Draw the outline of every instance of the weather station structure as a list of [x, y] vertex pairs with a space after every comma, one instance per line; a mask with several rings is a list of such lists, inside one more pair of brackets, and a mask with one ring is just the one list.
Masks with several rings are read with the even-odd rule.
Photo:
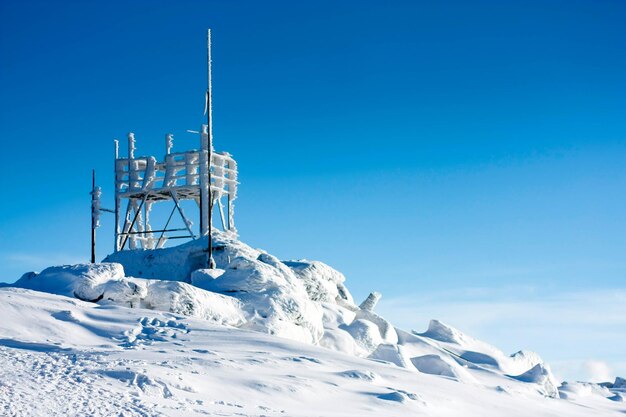
[[[208, 235], [206, 268], [214, 268], [212, 238], [214, 209], [218, 209], [222, 230], [236, 235], [234, 216], [234, 201], [237, 197], [238, 173], [236, 160], [227, 152], [216, 152], [213, 146], [212, 107], [211, 34], [210, 28], [207, 32], [207, 85], [205, 107], [206, 122], [198, 132], [189, 131], [199, 135], [199, 148], [174, 152], [174, 138], [172, 134], [165, 134], [165, 156], [160, 160], [153, 156], [136, 156], [136, 136], [132, 133], [127, 134], [128, 152], [126, 156], [120, 155], [119, 141], [114, 139], [114, 193], [115, 205], [114, 209], [101, 208], [101, 188], [96, 186], [94, 170], [92, 181], [91, 204], [92, 219], [91, 232], [91, 263], [95, 262], [96, 230], [100, 225], [100, 212], [109, 212], [115, 215], [114, 238], [114, 252], [136, 249], [161, 249], [168, 241], [178, 239], [197, 239]], [[181, 206], [182, 200], [194, 200], [199, 213], [199, 226], [196, 230]], [[172, 208], [167, 219], [160, 219], [157, 225], [150, 216], [153, 204], [167, 204]], [[184, 227], [172, 227], [171, 222], [174, 216], [180, 216]]]

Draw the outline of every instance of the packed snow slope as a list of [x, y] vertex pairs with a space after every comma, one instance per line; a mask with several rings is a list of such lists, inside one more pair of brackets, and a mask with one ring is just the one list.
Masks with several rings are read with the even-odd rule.
[[399, 330], [374, 311], [379, 295], [375, 293], [357, 307], [344, 283], [344, 275], [322, 263], [303, 260], [282, 262], [263, 251], [251, 248], [227, 234], [214, 234], [218, 270], [201, 270], [206, 240], [157, 251], [125, 251], [109, 256], [104, 264], [51, 267], [39, 273], [27, 273], [11, 287], [0, 288], [0, 414], [10, 416], [113, 416], [192, 416], [196, 415], [281, 416], [554, 416], [625, 415], [626, 384], [620, 379], [608, 384], [559, 383], [538, 355], [524, 350], [510, 355], [434, 319], [423, 333]]

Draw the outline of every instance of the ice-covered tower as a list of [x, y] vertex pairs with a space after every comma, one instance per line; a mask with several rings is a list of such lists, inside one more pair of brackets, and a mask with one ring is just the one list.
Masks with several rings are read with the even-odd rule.
[[[130, 249], [155, 249], [163, 247], [168, 240], [189, 238], [196, 239], [211, 234], [213, 227], [213, 208], [217, 209], [221, 222], [221, 227], [224, 231], [236, 234], [234, 218], [234, 201], [237, 195], [237, 162], [228, 152], [214, 152], [212, 128], [211, 53], [210, 29], [207, 34], [208, 79], [206, 97], [206, 107], [207, 123], [203, 124], [199, 136], [199, 148], [175, 152], [173, 135], [169, 134], [165, 135], [165, 156], [160, 160], [153, 156], [136, 156], [136, 141], [133, 133], [128, 134], [128, 156], [119, 156], [119, 142], [115, 140], [115, 240], [114, 251]], [[197, 231], [179, 204], [183, 200], [195, 200], [199, 211], [200, 224]], [[171, 213], [156, 226], [150, 216], [152, 206], [156, 203], [167, 203], [171, 205]], [[170, 225], [173, 216], [180, 216], [185, 227], [173, 229]], [[212, 255], [211, 239], [208, 239], [207, 258], [208, 267], [212, 267]]]

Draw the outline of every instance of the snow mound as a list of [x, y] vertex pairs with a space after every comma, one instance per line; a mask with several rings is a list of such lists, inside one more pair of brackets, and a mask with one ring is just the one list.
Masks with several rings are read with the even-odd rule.
[[540, 392], [546, 396], [556, 398], [559, 396], [556, 382], [547, 366], [541, 364], [536, 364], [533, 368], [520, 375], [510, 377], [523, 382], [536, 384], [541, 388]]
[[[523, 349], [509, 356], [500, 350], [486, 343], [476, 339], [452, 327], [437, 320], [431, 320], [427, 331], [421, 334], [414, 332], [413, 336], [420, 338], [433, 344], [444, 350], [445, 355], [439, 355], [443, 358], [451, 358], [461, 366], [482, 371], [486, 371], [508, 377], [513, 374], [517, 378], [523, 378], [524, 382], [531, 382], [531, 377], [536, 376], [537, 380], [531, 383], [538, 384], [540, 392], [551, 397], [556, 395], [556, 382], [549, 368], [537, 354]], [[535, 375], [534, 372], [544, 373], [545, 378], [539, 375]], [[423, 345], [419, 350], [426, 350]]]
[[604, 398], [617, 403], [622, 403], [626, 401], [626, 379], [617, 376], [614, 382], [593, 383], [587, 382], [563, 382], [559, 389], [560, 398], [577, 401], [588, 397], [591, 398]]
[[[167, 311], [174, 313], [205, 319], [220, 325], [243, 326], [247, 321], [243, 312], [243, 304], [235, 298], [209, 292], [185, 283], [154, 280], [147, 280], [147, 287], [146, 296], [140, 300], [140, 307], [156, 310]], [[141, 280], [133, 279], [139, 286]]]
[[[213, 236], [214, 259], [219, 272], [203, 270], [206, 260], [207, 237], [192, 241], [176, 247], [149, 251], [139, 250], [121, 251], [108, 256], [105, 260], [121, 262], [128, 273], [138, 277], [187, 282], [212, 293], [222, 294], [239, 300], [247, 317], [246, 328], [304, 342], [318, 344], [323, 335], [322, 308], [312, 298], [323, 298], [333, 302], [337, 299], [349, 304], [352, 298], [342, 283], [345, 277], [331, 268], [319, 262], [300, 262], [292, 268], [275, 257], [261, 250], [254, 249], [238, 240], [234, 235], [215, 230]], [[311, 294], [307, 293], [306, 282], [309, 283]], [[314, 287], [320, 290], [316, 294]], [[320, 275], [313, 278], [316, 273]]]
[[452, 365], [443, 360], [439, 355], [423, 355], [425, 356], [414, 357], [410, 359], [415, 368], [421, 372], [433, 375], [437, 375], [444, 376], [456, 379], [459, 379], [459, 373], [454, 369]]
[[105, 292], [124, 292], [128, 289], [132, 293], [139, 290], [125, 280], [124, 268], [118, 264], [79, 264], [75, 265], [57, 266], [47, 268], [40, 273], [30, 272], [23, 275], [13, 286], [72, 297], [87, 301], [98, 301], [103, 298]]
[[614, 383], [613, 383], [611, 388], [616, 389], [621, 389], [626, 390], [626, 379], [621, 377], [616, 377]]
[[361, 356], [367, 356], [377, 348], [383, 341], [377, 325], [370, 321], [357, 319], [352, 322], [351, 324], [342, 326], [342, 329], [349, 333], [363, 353]]
[[587, 382], [563, 382], [558, 388], [560, 398], [571, 400], [579, 400], [588, 397], [600, 397], [619, 401], [619, 399], [611, 399], [616, 395], [618, 395], [608, 388], [599, 384]]
[[438, 341], [457, 344], [462, 346], [474, 340], [474, 339], [466, 335], [460, 331], [438, 320], [431, 320], [427, 331], [421, 335]]
[[229, 295], [237, 298], [242, 302], [250, 319], [247, 328], [309, 343], [317, 343], [323, 334], [322, 311], [318, 304], [312, 302], [309, 298], [302, 282], [298, 280], [290, 269], [273, 256], [261, 252], [256, 259], [242, 256], [235, 257], [229, 264], [224, 267], [224, 273], [214, 280], [204, 280], [202, 286], [206, 290]]
[[360, 380], [369, 381], [373, 381], [377, 378], [376, 374], [370, 371], [349, 370], [340, 372], [337, 374], [346, 378]]
[[[238, 327], [323, 347], [349, 355], [394, 365], [417, 374], [426, 374], [471, 385], [500, 386], [504, 392], [522, 392], [554, 397], [558, 395], [554, 378], [539, 356], [532, 352], [522, 351], [509, 355], [438, 320], [431, 320], [425, 333], [408, 333], [396, 328], [374, 310], [381, 295], [373, 291], [358, 308], [345, 285], [345, 276], [322, 262], [303, 260], [283, 261], [262, 250], [253, 248], [236, 239], [232, 234], [215, 231], [212, 236], [216, 269], [205, 269], [207, 237], [175, 247], [156, 250], [127, 250], [110, 255], [103, 264], [51, 267], [40, 273], [26, 273], [14, 286], [72, 297], [106, 306], [111, 305], [158, 310], [180, 315], [204, 319], [214, 324]], [[143, 343], [150, 343], [177, 331], [174, 325], [142, 322], [132, 332], [123, 335], [123, 347], [133, 348]], [[58, 321], [73, 323], [86, 329], [94, 327], [89, 318], [59, 311], [54, 317]], [[357, 380], [363, 380], [358, 376], [345, 376]]]
[[359, 309], [355, 315], [355, 320], [359, 320], [371, 322], [377, 326], [379, 333], [383, 343], [392, 344], [396, 344], [398, 341], [398, 336], [396, 331], [392, 324], [388, 321], [372, 311]]
[[87, 264], [51, 267], [46, 269], [39, 274], [33, 273], [26, 274], [13, 285], [16, 287], [74, 297], [84, 301], [97, 302], [103, 304], [114, 304], [128, 307], [145, 308], [171, 312], [204, 319], [223, 325], [240, 326], [246, 322], [240, 302], [236, 299], [222, 295], [208, 292], [185, 283], [129, 278], [125, 278], [123, 265], [111, 263], [102, 264]]
[[304, 283], [305, 289], [309, 297], [312, 301], [325, 302], [334, 302], [350, 306], [354, 306], [354, 302], [351, 295], [344, 284], [346, 278], [342, 273], [319, 261], [298, 260], [296, 261], [284, 261], [284, 264], [289, 267], [296, 277]]
[[402, 345], [384, 344], [380, 344], [377, 348], [368, 358], [392, 363], [399, 367], [409, 369], [415, 370], [409, 357], [405, 349]]

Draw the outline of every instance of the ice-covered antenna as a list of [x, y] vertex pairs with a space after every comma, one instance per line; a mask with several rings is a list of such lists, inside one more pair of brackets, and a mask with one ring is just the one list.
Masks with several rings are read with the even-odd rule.
[[90, 193], [91, 195], [91, 253], [90, 262], [95, 264], [96, 252], [96, 229], [100, 227], [100, 218], [101, 212], [115, 213], [115, 210], [106, 209], [101, 206], [101, 199], [102, 191], [100, 186], [96, 186], [96, 173], [95, 169], [92, 169], [92, 189]]
[[91, 254], [90, 261], [92, 264], [95, 263], [96, 253], [96, 229], [99, 225], [99, 217], [100, 191], [96, 186], [95, 169], [92, 169], [92, 186], [91, 197], [92, 195], [91, 204]]
[[208, 245], [207, 249], [208, 253], [208, 260], [207, 265], [209, 269], [213, 269], [216, 266], [212, 254], [212, 220], [213, 198], [211, 187], [211, 169], [213, 144], [212, 123], [212, 82], [211, 59], [211, 30], [207, 28], [207, 86], [205, 106], [205, 110], [207, 118], [207, 132], [208, 142], [207, 151], [208, 155], [207, 159], [208, 169], [208, 217], [207, 221], [208, 231]]
[[[194, 239], [207, 239], [202, 255], [201, 266], [205, 268], [214, 268], [212, 229], [220, 226], [213, 223], [213, 208], [217, 213], [224, 231], [236, 237], [237, 233], [234, 223], [234, 201], [237, 197], [238, 173], [236, 160], [227, 152], [215, 152], [213, 147], [212, 110], [212, 53], [211, 30], [207, 30], [207, 54], [205, 106], [201, 129], [187, 131], [199, 136], [201, 148], [174, 151], [174, 136], [167, 133], [164, 138], [165, 156], [161, 163], [154, 156], [138, 156], [133, 133], [128, 133], [128, 154], [119, 150], [119, 144], [115, 140], [115, 253], [126, 249], [126, 241], [129, 249], [141, 248], [150, 250], [162, 248], [169, 239], [189, 238]], [[162, 228], [154, 229], [150, 226], [149, 212], [152, 204], [161, 201], [173, 203], [172, 211]], [[200, 233], [195, 232], [180, 205], [183, 200], [198, 202], [200, 212]], [[169, 227], [170, 220], [177, 211], [185, 225], [184, 229]], [[173, 236], [164, 234], [183, 230], [189, 234]], [[122, 202], [126, 207], [126, 214], [120, 211]], [[227, 197], [226, 207], [222, 204]], [[184, 176], [179, 172], [184, 170]]]

